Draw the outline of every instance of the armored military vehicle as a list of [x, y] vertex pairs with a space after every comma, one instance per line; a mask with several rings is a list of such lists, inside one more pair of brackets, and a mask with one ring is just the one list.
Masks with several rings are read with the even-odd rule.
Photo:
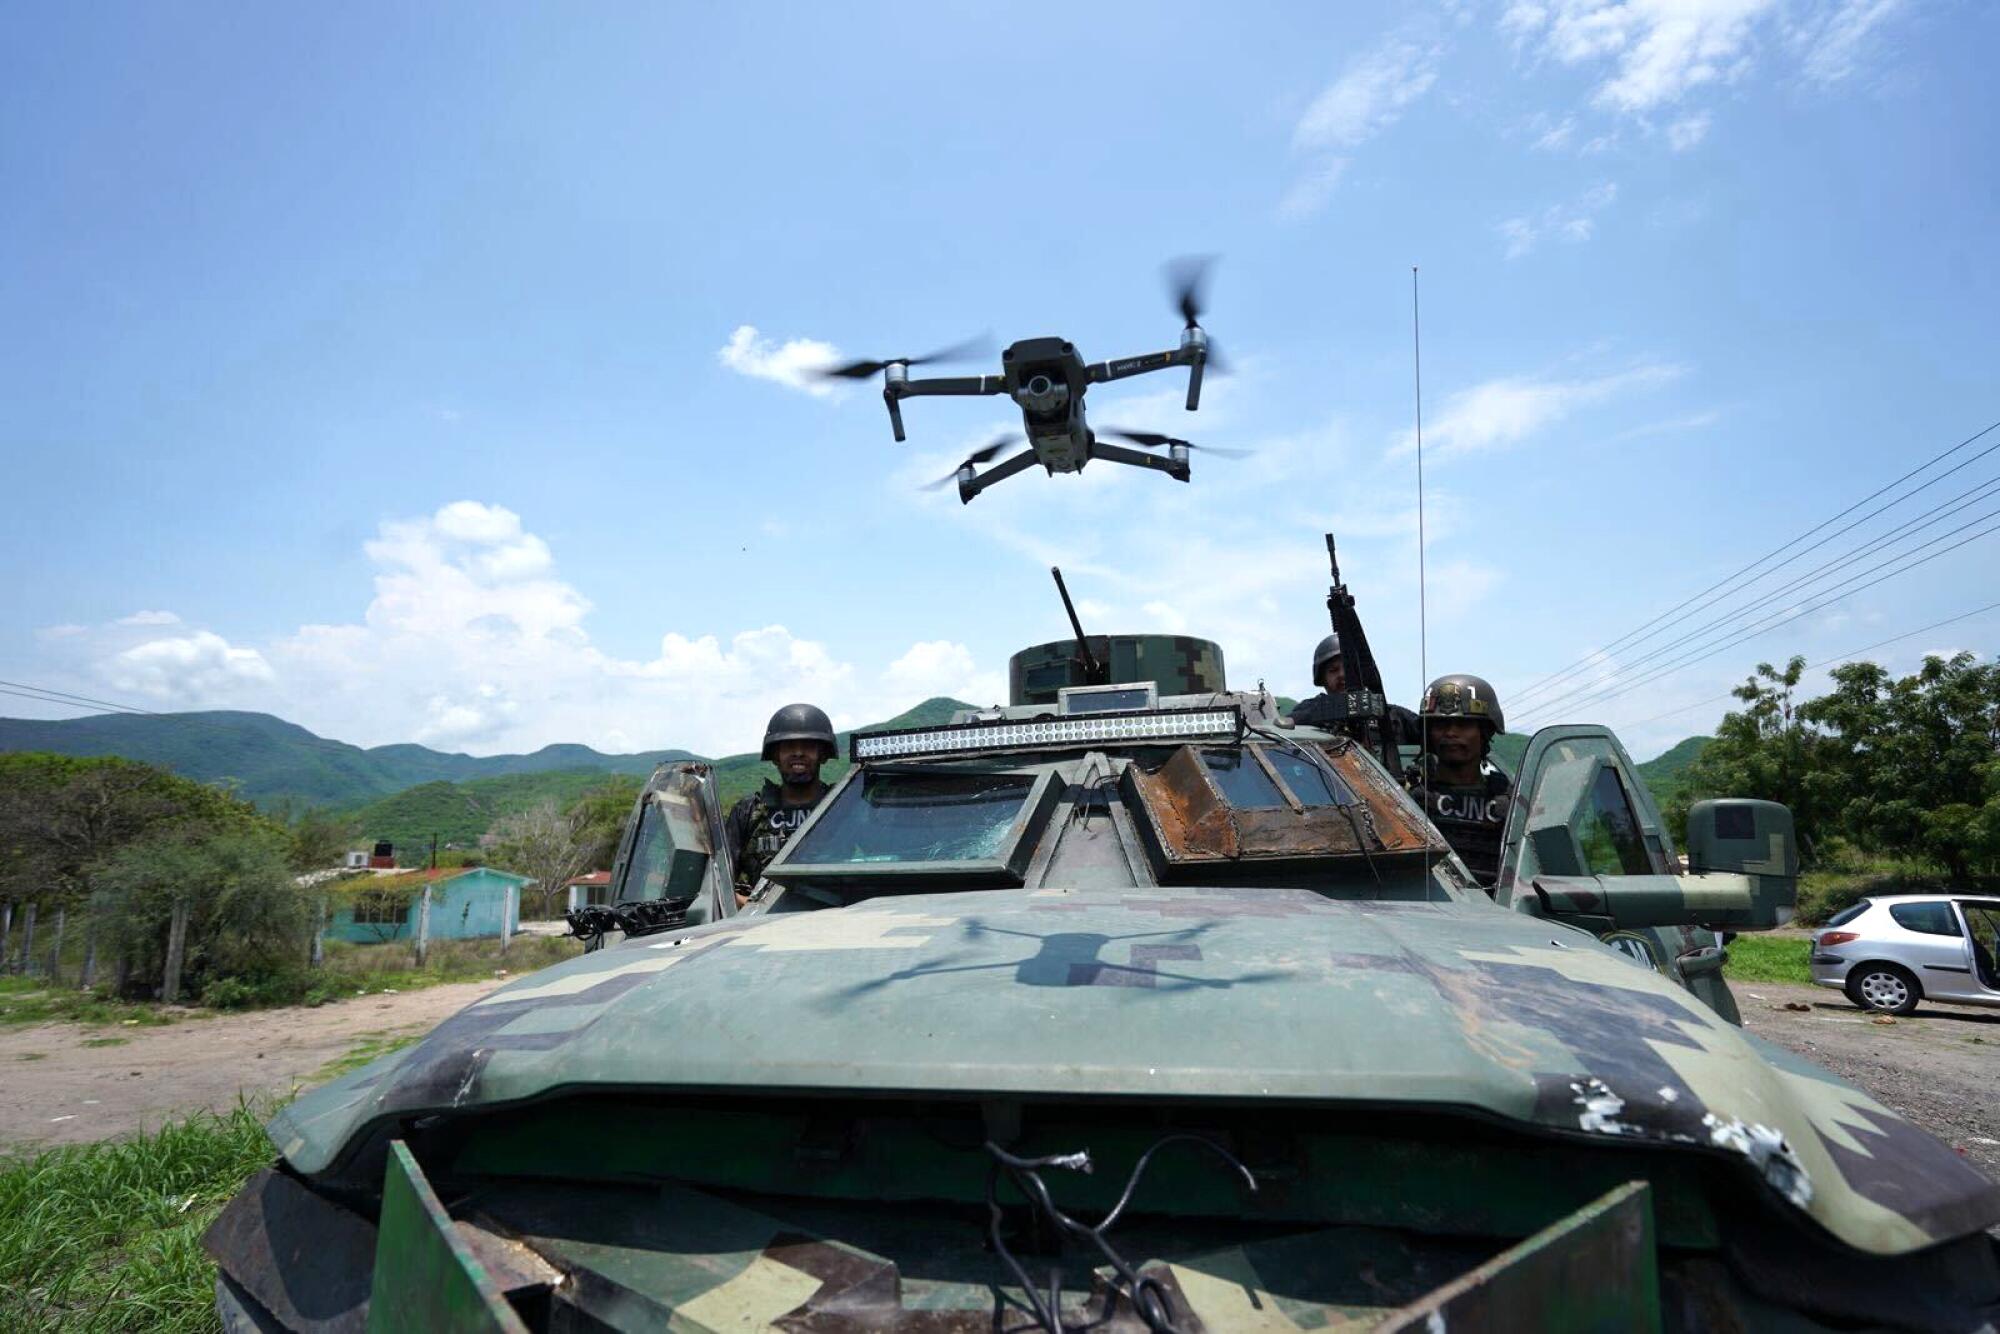
[[1290, 724], [1268, 693], [1228, 689], [1220, 649], [1197, 638], [1110, 637], [1040, 646], [1014, 659], [1010, 704], [960, 714], [949, 725], [853, 735], [847, 772], [738, 908], [710, 770], [667, 765], [647, 783], [616, 860], [617, 897], [590, 928], [604, 946], [490, 994], [409, 1047], [300, 1097], [270, 1124], [279, 1159], [232, 1202], [206, 1239], [221, 1268], [217, 1305], [231, 1329], [675, 1330], [1278, 1329], [1984, 1329], [2000, 1309], [2000, 1188], [1885, 1105], [1733, 1023], [1717, 933], [1771, 928], [1789, 918], [1797, 874], [1788, 812], [1753, 800], [1704, 802], [1689, 817], [1687, 875], [1624, 749], [1599, 726], [1549, 727], [1526, 748], [1496, 888], [1477, 886], [1377, 755], [1349, 737]]

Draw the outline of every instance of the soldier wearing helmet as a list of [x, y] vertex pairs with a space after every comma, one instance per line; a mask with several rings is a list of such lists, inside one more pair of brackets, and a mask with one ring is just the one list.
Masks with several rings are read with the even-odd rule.
[[733, 847], [738, 905], [742, 905], [766, 866], [801, 825], [828, 790], [820, 778], [820, 768], [836, 754], [837, 745], [829, 716], [813, 705], [798, 703], [784, 706], [771, 717], [764, 736], [761, 757], [775, 765], [780, 782], [766, 781], [758, 792], [739, 800], [731, 809], [725, 822]]
[[[1359, 736], [1361, 732], [1360, 720], [1350, 721], [1345, 695], [1349, 688], [1340, 636], [1336, 633], [1325, 636], [1316, 647], [1312, 662], [1312, 680], [1321, 693], [1300, 701], [1290, 715], [1296, 723]], [[1388, 711], [1391, 742], [1415, 742], [1417, 719], [1405, 707], [1389, 704]]]
[[1426, 753], [1406, 777], [1406, 783], [1433, 823], [1480, 882], [1490, 888], [1497, 879], [1501, 838], [1511, 803], [1512, 786], [1504, 774], [1487, 762], [1493, 736], [1504, 731], [1504, 718], [1494, 689], [1484, 679], [1467, 674], [1448, 674], [1429, 683], [1419, 709]]

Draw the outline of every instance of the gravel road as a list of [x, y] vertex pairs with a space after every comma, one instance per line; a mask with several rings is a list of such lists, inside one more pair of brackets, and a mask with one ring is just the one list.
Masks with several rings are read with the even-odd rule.
[[1746, 1027], [1758, 1036], [1792, 1049], [1846, 1079], [1954, 1147], [1994, 1179], [2000, 1175], [2000, 1010], [1925, 1004], [1911, 1015], [1885, 1023], [1853, 1006], [1841, 993], [1818, 987], [1765, 983], [1732, 983]]
[[0, 1029], [0, 1151], [92, 1141], [156, 1127], [174, 1115], [233, 1107], [240, 1095], [285, 1095], [366, 1039], [422, 1032], [503, 983], [498, 979], [365, 996], [324, 1005], [195, 1018], [160, 1027], [84, 1026], [63, 1022]]

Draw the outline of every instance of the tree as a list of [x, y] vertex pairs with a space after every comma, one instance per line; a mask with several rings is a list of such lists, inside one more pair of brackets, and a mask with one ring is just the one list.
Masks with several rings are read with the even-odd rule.
[[1838, 795], [1843, 832], [1863, 848], [1933, 861], [1961, 880], [1997, 854], [1990, 833], [2000, 826], [2000, 779], [1996, 779], [1996, 739], [2000, 739], [2000, 663], [1981, 664], [1970, 652], [1947, 658], [1928, 656], [1918, 671], [1897, 681], [1873, 663], [1853, 663], [1834, 669], [1834, 690], [1802, 707], [1802, 716], [1823, 731], [1828, 790]]
[[613, 862], [621, 835], [642, 786], [640, 779], [630, 775], [617, 775], [584, 794], [573, 809], [582, 819], [581, 836], [585, 844], [585, 869], [609, 869]]
[[1951, 658], [1928, 656], [1919, 670], [1899, 680], [1875, 662], [1853, 662], [1832, 670], [1833, 689], [1794, 708], [1792, 701], [1804, 664], [1796, 657], [1781, 672], [1766, 664], [1733, 693], [1746, 706], [1725, 716], [1717, 735], [1688, 772], [1670, 813], [1680, 823], [1692, 801], [1708, 796], [1746, 796], [1780, 801], [1791, 807], [1804, 848], [1835, 837], [1863, 850], [1932, 862], [1960, 880], [2000, 857], [2000, 663], [1983, 663], [1963, 652]]
[[1750, 797], [1781, 802], [1790, 808], [1803, 846], [1812, 847], [1824, 832], [1823, 821], [1827, 799], [1823, 784], [1815, 771], [1817, 739], [1805, 726], [1792, 699], [1805, 668], [1804, 657], [1794, 656], [1781, 670], [1760, 662], [1754, 673], [1731, 693], [1745, 706], [1726, 715], [1713, 738], [1687, 770], [1669, 804], [1669, 817], [1676, 829], [1684, 829], [1687, 809], [1697, 800], [1720, 796]]
[[287, 821], [291, 845], [289, 857], [293, 869], [300, 872], [316, 871], [339, 866], [346, 852], [355, 845], [359, 835], [359, 822], [352, 814], [339, 814], [323, 808], [308, 808]]
[[531, 807], [503, 818], [493, 829], [492, 864], [532, 877], [542, 898], [543, 916], [553, 915], [556, 899], [566, 883], [588, 869], [592, 847], [585, 836], [586, 818], [582, 803], [566, 810], [553, 798], [546, 798]]
[[165, 964], [172, 919], [177, 908], [186, 912], [184, 969], [195, 989], [210, 978], [266, 976], [303, 965], [315, 922], [316, 896], [296, 884], [288, 862], [289, 842], [282, 832], [269, 827], [221, 826], [198, 830], [162, 829], [112, 851], [90, 871], [93, 907], [102, 930], [123, 952], [138, 976], [157, 977]]

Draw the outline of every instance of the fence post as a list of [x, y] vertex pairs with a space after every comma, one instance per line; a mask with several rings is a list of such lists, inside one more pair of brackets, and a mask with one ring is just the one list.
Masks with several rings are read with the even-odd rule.
[[172, 910], [162, 986], [161, 999], [164, 1004], [178, 1003], [182, 969], [184, 960], [185, 940], [190, 912], [189, 905], [183, 902], [175, 904]]
[[53, 945], [50, 951], [47, 977], [51, 985], [59, 985], [61, 973], [61, 954], [66, 923], [66, 905], [59, 905], [57, 909]]
[[422, 968], [426, 965], [429, 939], [432, 896], [431, 884], [426, 883], [423, 888], [419, 912], [415, 952], [416, 967]]
[[31, 901], [25, 908], [23, 927], [23, 937], [20, 953], [19, 971], [25, 976], [33, 972], [33, 958], [32, 954], [38, 905]]
[[310, 947], [309, 964], [312, 969], [320, 969], [324, 964], [324, 937], [328, 919], [327, 900], [323, 895], [318, 901], [315, 925]]
[[79, 982], [80, 989], [88, 990], [94, 985], [96, 972], [96, 938], [94, 917], [86, 919], [84, 951]]
[[516, 913], [516, 886], [509, 884], [503, 888], [501, 927], [499, 951], [503, 959], [508, 952], [510, 939]]
[[14, 908], [14, 902], [10, 899], [0, 906], [0, 974], [10, 971], [8, 960], [8, 946], [11, 939]]

